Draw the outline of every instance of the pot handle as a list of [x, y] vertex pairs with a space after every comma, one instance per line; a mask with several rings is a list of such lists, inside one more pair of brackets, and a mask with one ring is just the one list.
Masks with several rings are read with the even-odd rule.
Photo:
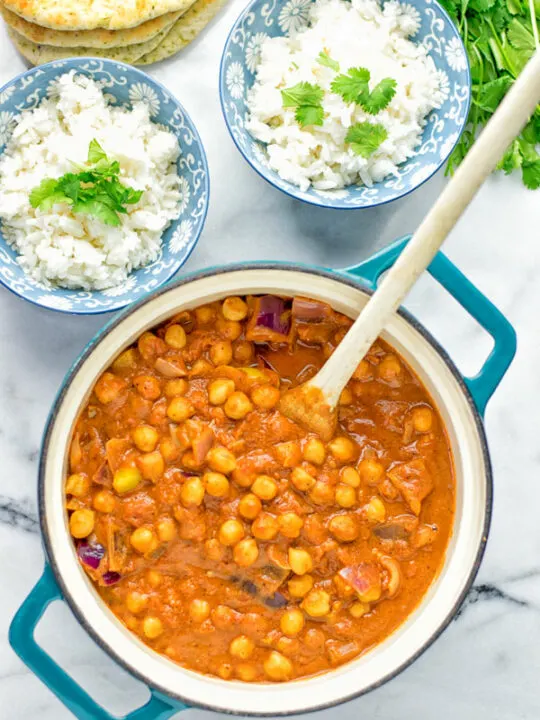
[[[506, 318], [463, 274], [443, 253], [438, 252], [427, 270], [491, 336], [495, 342], [493, 348], [481, 369], [474, 377], [465, 377], [464, 380], [474, 400], [479, 412], [483, 415], [489, 400], [505, 374], [516, 352], [516, 334], [514, 328]], [[370, 289], [375, 289], [380, 275], [392, 266], [412, 236], [408, 235], [400, 239], [360, 264], [340, 271], [361, 278]]]
[[34, 636], [35, 630], [46, 609], [52, 602], [63, 599], [61, 591], [56, 582], [51, 568], [46, 564], [42, 575], [19, 609], [12, 621], [9, 632], [9, 640], [12, 647], [20, 658], [33, 672], [79, 720], [165, 720], [188, 707], [180, 702], [165, 699], [150, 688], [151, 698], [145, 705], [119, 718], [112, 715], [94, 701], [37, 643]]

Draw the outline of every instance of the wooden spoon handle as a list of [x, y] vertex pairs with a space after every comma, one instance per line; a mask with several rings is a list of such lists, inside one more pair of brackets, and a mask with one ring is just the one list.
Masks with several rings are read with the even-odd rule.
[[443, 242], [476, 194], [478, 190], [532, 114], [540, 101], [540, 50], [531, 59], [459, 167], [457, 171], [415, 233], [413, 237], [357, 319], [339, 346], [320, 371], [308, 384], [321, 388], [331, 408], [337, 404], [340, 393], [392, 314], [401, 303], [420, 275], [428, 266]]

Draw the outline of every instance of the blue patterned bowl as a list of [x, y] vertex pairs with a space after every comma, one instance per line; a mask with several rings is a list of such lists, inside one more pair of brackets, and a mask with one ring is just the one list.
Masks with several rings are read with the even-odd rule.
[[247, 113], [246, 94], [254, 83], [261, 42], [268, 36], [286, 36], [307, 25], [309, 8], [313, 0], [252, 0], [234, 24], [225, 45], [220, 68], [220, 94], [223, 113], [229, 130], [236, 145], [250, 165], [271, 184], [291, 196], [315, 205], [339, 209], [353, 209], [374, 207], [407, 195], [431, 177], [447, 160], [465, 127], [470, 103], [471, 80], [466, 52], [457, 29], [441, 6], [434, 0], [406, 0], [407, 4], [414, 7], [420, 15], [420, 29], [412, 41], [425, 44], [442, 78], [441, 87], [447, 89], [447, 97], [441, 108], [430, 112], [417, 154], [400, 166], [398, 177], [390, 176], [371, 187], [353, 185], [342, 190], [322, 191], [311, 188], [306, 191], [283, 179], [267, 165], [265, 145], [255, 140], [245, 128]]
[[124, 284], [102, 291], [89, 292], [44, 287], [26, 275], [18, 263], [16, 253], [6, 242], [0, 231], [0, 282], [14, 293], [35, 304], [58, 311], [76, 314], [94, 314], [112, 311], [125, 306], [167, 282], [186, 261], [198, 240], [204, 225], [209, 201], [209, 175], [205, 152], [196, 128], [182, 106], [170, 92], [144, 72], [122, 63], [104, 59], [79, 58], [58, 61], [40, 66], [20, 75], [0, 89], [0, 152], [2, 152], [20, 111], [37, 106], [46, 95], [51, 83], [59, 76], [72, 69], [89, 76], [102, 84], [111, 102], [126, 105], [142, 100], [149, 105], [153, 120], [164, 125], [177, 136], [182, 152], [178, 160], [178, 172], [182, 179], [182, 214], [163, 234], [161, 254], [155, 262], [130, 274]]

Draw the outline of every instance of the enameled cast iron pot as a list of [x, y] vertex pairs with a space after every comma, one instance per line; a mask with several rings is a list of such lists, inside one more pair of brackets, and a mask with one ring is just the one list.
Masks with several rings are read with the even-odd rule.
[[494, 348], [477, 377], [463, 378], [445, 352], [422, 326], [403, 310], [392, 319], [383, 337], [407, 360], [431, 394], [443, 418], [453, 450], [457, 485], [455, 526], [443, 568], [417, 609], [397, 631], [369, 653], [325, 675], [282, 684], [263, 685], [226, 681], [188, 671], [152, 651], [124, 627], [104, 605], [79, 564], [71, 540], [62, 498], [69, 440], [76, 419], [96, 380], [116, 355], [144, 331], [182, 309], [190, 308], [233, 294], [266, 293], [307, 295], [324, 301], [352, 318], [357, 316], [381, 274], [392, 265], [407, 239], [403, 239], [360, 265], [341, 272], [305, 266], [274, 263], [241, 264], [208, 270], [184, 277], [134, 305], [111, 321], [92, 341], [69, 372], [52, 409], [43, 440], [39, 471], [39, 507], [47, 560], [45, 572], [20, 609], [11, 625], [10, 642], [21, 658], [80, 720], [112, 720], [112, 716], [91, 699], [35, 642], [34, 630], [47, 605], [57, 599], [64, 599], [88, 632], [113, 658], [148, 685], [153, 696], [145, 706], [127, 715], [124, 720], [165, 720], [190, 704], [227, 712], [251, 715], [292, 714], [329, 707], [374, 689], [406, 667], [425, 650], [451, 621], [474, 580], [486, 543], [492, 504], [492, 483], [489, 457], [482, 422], [485, 406], [513, 359], [516, 343], [514, 330], [502, 314], [440, 253], [428, 270], [494, 339]]

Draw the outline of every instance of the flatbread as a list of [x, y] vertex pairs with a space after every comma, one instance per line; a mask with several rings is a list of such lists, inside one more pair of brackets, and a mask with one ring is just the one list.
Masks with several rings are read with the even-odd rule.
[[160, 61], [175, 54], [195, 39], [225, 4], [228, 0], [196, 0], [192, 7], [174, 23], [171, 29], [166, 33], [165, 37], [156, 48], [135, 60], [134, 65], [146, 65]]
[[33, 43], [51, 45], [57, 47], [84, 47], [101, 49], [115, 47], [121, 47], [145, 42], [153, 38], [163, 30], [170, 29], [173, 23], [181, 16], [182, 12], [169, 13], [143, 23], [133, 28], [122, 30], [110, 30], [102, 29], [75, 31], [54, 30], [40, 26], [30, 22], [10, 11], [0, 3], [0, 12], [8, 25], [26, 39]]
[[167, 30], [164, 30], [149, 41], [125, 47], [102, 49], [80, 47], [74, 48], [61, 48], [33, 43], [24, 38], [12, 29], [8, 27], [8, 32], [18, 51], [30, 62], [34, 65], [38, 65], [62, 59], [80, 56], [103, 57], [118, 61], [132, 64], [140, 57], [157, 47], [167, 34]]
[[183, 11], [190, 4], [189, 0], [3, 0], [4, 6], [12, 12], [40, 26], [58, 30], [89, 30], [99, 28], [118, 30], [134, 27], [152, 19], [171, 12]]

